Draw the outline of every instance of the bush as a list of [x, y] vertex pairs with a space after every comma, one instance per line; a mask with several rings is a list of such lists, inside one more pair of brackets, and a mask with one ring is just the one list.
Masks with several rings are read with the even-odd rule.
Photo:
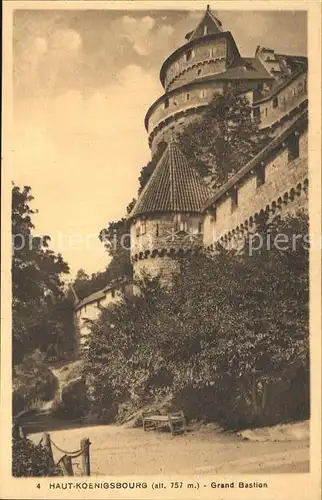
[[52, 412], [53, 416], [60, 418], [67, 419], [71, 419], [83, 417], [87, 413], [88, 407], [88, 402], [86, 396], [86, 389], [85, 384], [83, 380], [78, 380], [78, 381], [71, 383], [66, 387], [62, 391], [61, 401], [54, 402]]
[[54, 468], [50, 466], [48, 451], [40, 444], [36, 445], [28, 439], [17, 439], [13, 438], [12, 447], [12, 475], [16, 477], [45, 476], [58, 476], [60, 474], [56, 465]]
[[[119, 419], [123, 420], [132, 408], [141, 408], [157, 399], [157, 395], [174, 394], [173, 405], [184, 409], [188, 418], [215, 421], [228, 429], [271, 424], [306, 417], [308, 413], [309, 399], [308, 363], [309, 357], [308, 300], [309, 285], [308, 264], [308, 249], [304, 239], [298, 246], [281, 252], [276, 248], [261, 247], [256, 253], [249, 253], [246, 240], [243, 252], [237, 253], [223, 249], [211, 257], [201, 255], [182, 261], [182, 272], [174, 279], [171, 287], [163, 288], [157, 280], [142, 280], [139, 295], [125, 299], [114, 307], [102, 311], [100, 318], [92, 324], [83, 375], [91, 379], [91, 405], [104, 409], [113, 403], [120, 405]], [[281, 233], [289, 235], [288, 241], [298, 241], [294, 236], [308, 234], [308, 223], [306, 215], [300, 214], [296, 217], [266, 224], [264, 219], [259, 227], [263, 242], [268, 242], [266, 231], [272, 237]], [[299, 394], [295, 403], [293, 393]]]
[[58, 387], [58, 381], [51, 371], [36, 354], [25, 358], [21, 364], [15, 367], [15, 373], [13, 377], [13, 414], [15, 415], [21, 411], [28, 410], [35, 406], [40, 406], [45, 401], [49, 401], [54, 398], [55, 393]]

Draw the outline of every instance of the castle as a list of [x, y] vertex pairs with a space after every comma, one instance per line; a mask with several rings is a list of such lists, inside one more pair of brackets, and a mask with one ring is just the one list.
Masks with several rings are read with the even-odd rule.
[[[273, 49], [257, 46], [254, 57], [242, 57], [231, 33], [225, 30], [208, 6], [196, 29], [186, 35], [186, 43], [173, 52], [161, 66], [160, 78], [164, 91], [163, 95], [153, 103], [146, 113], [145, 125], [152, 154], [157, 151], [158, 145], [165, 142], [167, 146], [129, 216], [131, 227], [131, 259], [135, 276], [140, 276], [144, 269], [151, 275], [159, 275], [167, 281], [178, 269], [180, 259], [204, 249], [211, 251], [218, 241], [226, 247], [236, 246], [254, 228], [259, 217], [264, 213], [269, 218], [279, 214], [293, 213], [300, 208], [308, 209], [308, 165], [307, 140], [308, 118], [307, 58], [277, 54]], [[252, 108], [252, 114], [260, 129], [271, 137], [271, 141], [250, 162], [245, 165], [219, 189], [215, 190], [203, 180], [175, 142], [175, 136], [188, 124], [198, 119], [216, 95], [222, 94], [229, 89], [236, 89], [247, 98]], [[81, 322], [83, 308], [90, 305], [94, 310], [101, 301], [113, 302], [110, 287], [87, 298], [76, 306], [76, 315]], [[113, 291], [115, 298], [119, 292]]]

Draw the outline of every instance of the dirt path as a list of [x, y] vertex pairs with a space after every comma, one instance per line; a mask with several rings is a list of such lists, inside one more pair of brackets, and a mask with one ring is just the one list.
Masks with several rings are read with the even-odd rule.
[[[250, 473], [274, 473], [309, 472], [309, 440], [276, 442], [256, 442], [246, 441], [233, 434], [228, 434], [206, 428], [191, 432], [184, 436], [177, 436], [173, 437], [168, 433], [145, 432], [141, 429], [119, 427], [115, 425], [88, 427], [50, 432], [53, 441], [60, 447], [69, 451], [77, 450], [81, 439], [88, 436], [91, 441], [91, 459], [93, 475], [123, 475], [168, 474], [172, 475], [183, 474]], [[35, 442], [39, 442], [41, 434], [29, 435]], [[62, 454], [54, 450], [55, 459], [58, 460]]]

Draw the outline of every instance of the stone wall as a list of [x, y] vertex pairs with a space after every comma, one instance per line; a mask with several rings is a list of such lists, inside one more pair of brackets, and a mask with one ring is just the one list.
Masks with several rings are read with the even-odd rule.
[[209, 82], [203, 82], [175, 91], [168, 95], [168, 94], [163, 95], [150, 109], [147, 114], [147, 130], [150, 135], [157, 126], [159, 123], [176, 114], [184, 111], [209, 104], [215, 95], [221, 94], [223, 91], [223, 82]]
[[163, 256], [161, 257], [157, 255], [153, 258], [146, 259], [137, 261], [133, 264], [134, 276], [138, 278], [142, 276], [146, 273], [151, 277], [159, 277], [161, 282], [164, 284], [170, 283], [174, 275], [180, 272], [180, 262], [179, 258], [175, 258], [168, 256]]
[[269, 215], [276, 214], [294, 213], [298, 208], [306, 208], [308, 203], [307, 197], [308, 173], [307, 140], [307, 130], [299, 138], [299, 157], [292, 161], [288, 162], [288, 149], [285, 147], [265, 162], [263, 166], [265, 173], [265, 182], [260, 185], [258, 183], [258, 171], [251, 172], [237, 187], [237, 206], [233, 202], [232, 191], [228, 191], [215, 203], [215, 207], [206, 214], [204, 222], [204, 243], [207, 248], [217, 241], [225, 241], [248, 232], [254, 223], [257, 214], [263, 211]]
[[[214, 40], [205, 38], [201, 40], [196, 41], [193, 45], [187, 44], [187, 47], [185, 51], [178, 51], [177, 56], [174, 56], [171, 62], [165, 62], [166, 67], [166, 71], [164, 83], [165, 90], [167, 91], [175, 86], [175, 80], [181, 78], [181, 81], [184, 81], [183, 74], [193, 66], [199, 63], [207, 61], [222, 61], [220, 72], [226, 70], [226, 62], [228, 51], [228, 44], [224, 35], [222, 38], [217, 38]], [[187, 77], [187, 81], [191, 81], [191, 77]], [[216, 73], [218, 68], [214, 66]]]
[[270, 127], [277, 122], [288, 113], [308, 99], [307, 84], [307, 73], [301, 73], [290, 83], [285, 87], [281, 87], [281, 90], [274, 94], [268, 99], [253, 103], [254, 108], [259, 108], [259, 115], [255, 115], [259, 118], [260, 129], [264, 129]]
[[167, 92], [177, 88], [204, 77], [214, 75], [226, 71], [226, 59], [221, 58], [219, 59], [208, 59], [201, 61], [196, 62], [190, 66], [185, 69], [182, 73], [178, 74], [171, 84], [167, 88]]

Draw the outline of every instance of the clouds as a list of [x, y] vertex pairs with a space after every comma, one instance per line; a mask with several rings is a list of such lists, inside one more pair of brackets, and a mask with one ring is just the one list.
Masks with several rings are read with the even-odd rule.
[[[169, 24], [156, 23], [156, 20], [150, 16], [136, 17], [125, 15], [121, 19], [114, 22], [118, 29], [117, 30], [121, 35], [124, 38], [129, 42], [135, 52], [141, 56], [146, 56], [156, 50], [164, 42], [168, 43], [168, 38], [172, 36], [174, 32], [174, 28]], [[167, 20], [167, 16], [162, 16], [161, 18], [162, 22]]]

